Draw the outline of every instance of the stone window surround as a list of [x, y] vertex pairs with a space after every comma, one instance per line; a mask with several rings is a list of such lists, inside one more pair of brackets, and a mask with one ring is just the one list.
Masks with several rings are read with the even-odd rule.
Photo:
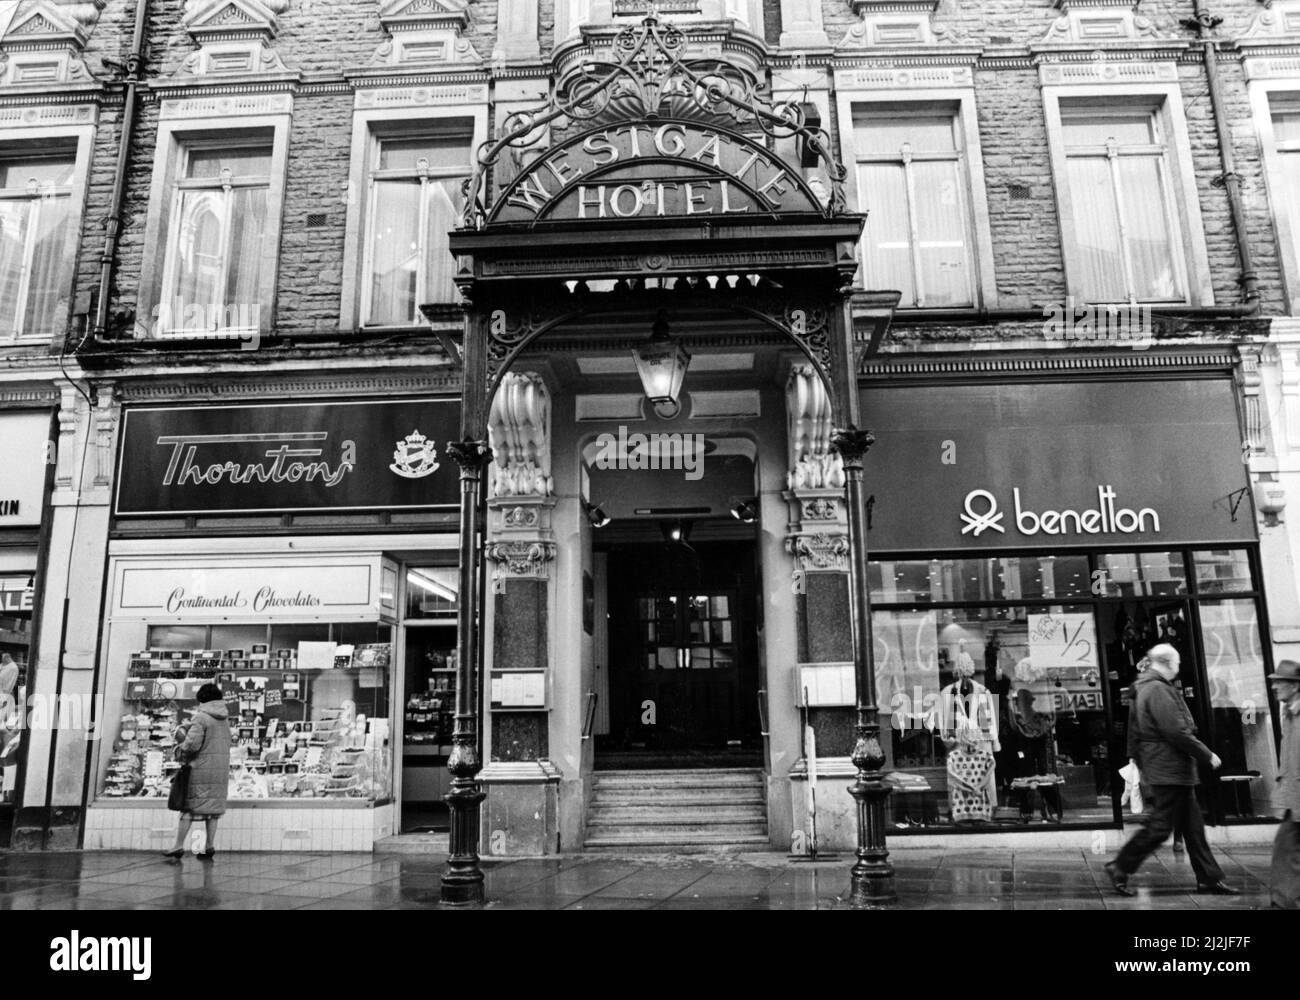
[[1095, 102], [1099, 113], [1126, 101], [1149, 101], [1165, 136], [1167, 172], [1176, 213], [1173, 243], [1183, 247], [1182, 273], [1185, 285], [1184, 305], [1206, 308], [1215, 304], [1206, 243], [1201, 217], [1198, 190], [1179, 82], [1129, 84], [1042, 86], [1051, 166], [1056, 193], [1062, 252], [1068, 294], [1083, 303], [1085, 297], [1078, 292], [1078, 275], [1083, 271], [1077, 256], [1062, 123], [1061, 102]]
[[1282, 158], [1277, 149], [1272, 117], [1274, 111], [1285, 105], [1300, 111], [1300, 76], [1290, 78], [1251, 79], [1247, 85], [1252, 114], [1262, 150], [1265, 179], [1278, 247], [1288, 315], [1300, 315], [1300, 256], [1296, 241], [1300, 218], [1290, 218], [1282, 208]]
[[96, 124], [92, 120], [89, 124], [69, 125], [35, 125], [0, 130], [0, 156], [21, 156], [32, 152], [32, 143], [64, 145], [70, 152], [75, 147], [74, 173], [72, 179], [70, 230], [74, 235], [73, 261], [68, 273], [67, 307], [53, 333], [29, 334], [0, 342], [18, 345], [57, 343], [71, 325], [74, 308], [74, 292], [88, 192], [88, 182], [95, 141]]
[[259, 335], [269, 335], [274, 330], [278, 269], [288, 163], [288, 143], [292, 112], [222, 118], [163, 119], [159, 125], [150, 193], [136, 316], [136, 337], [142, 340], [141, 333], [150, 330], [155, 308], [162, 305], [163, 281], [174, 200], [174, 187], [184, 160], [185, 142], [225, 138], [236, 144], [254, 136], [271, 134], [272, 152], [267, 210], [267, 230], [260, 267], [263, 287], [269, 290], [269, 301], [261, 303]]
[[[406, 134], [418, 135], [421, 129], [449, 119], [459, 119], [472, 121], [472, 133], [469, 145], [471, 166], [475, 152], [488, 137], [488, 109], [484, 103], [425, 107], [358, 109], [354, 111], [348, 190], [355, 193], [349, 200], [346, 224], [342, 292], [339, 326], [344, 333], [361, 330], [363, 298], [364, 267], [367, 255], [365, 246], [368, 175], [371, 163], [378, 152], [378, 140]], [[422, 327], [428, 324], [418, 317], [414, 326]], [[386, 329], [382, 327], [366, 327], [370, 330]], [[412, 328], [404, 326], [397, 329], [408, 330]]]
[[[962, 159], [970, 213], [973, 269], [972, 278], [976, 307], [991, 309], [999, 307], [983, 155], [979, 134], [974, 86], [936, 89], [894, 90], [840, 90], [837, 95], [839, 132], [843, 149], [843, 159], [848, 171], [844, 189], [848, 203], [868, 212], [870, 207], [863, 205], [858, 187], [858, 160], [852, 149], [855, 114], [883, 106], [895, 108], [901, 105], [914, 105], [919, 110], [937, 110], [954, 108], [962, 138]], [[857, 251], [860, 263], [857, 280], [863, 280], [862, 253], [860, 245]], [[899, 314], [905, 316], [908, 310], [900, 307]]]

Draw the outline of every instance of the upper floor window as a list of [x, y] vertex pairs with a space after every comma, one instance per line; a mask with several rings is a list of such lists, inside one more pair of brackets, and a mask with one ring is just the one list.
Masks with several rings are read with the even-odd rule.
[[1291, 313], [1296, 313], [1300, 307], [1300, 282], [1296, 279], [1300, 271], [1300, 166], [1300, 95], [1274, 95], [1270, 104], [1273, 141], [1271, 149], [1265, 148], [1266, 163], [1269, 167], [1269, 179], [1283, 261]]
[[363, 275], [363, 324], [373, 326], [402, 326], [420, 323], [419, 305], [429, 303], [453, 303], [459, 300], [454, 283], [455, 261], [448, 249], [448, 232], [455, 227], [463, 182], [470, 176], [471, 122], [453, 119], [426, 133], [372, 137], [368, 174], [369, 185]]
[[899, 114], [886, 113], [855, 116], [854, 138], [859, 200], [868, 217], [862, 240], [866, 288], [901, 290], [900, 307], [959, 307], [976, 305], [976, 264], [972, 244], [973, 225], [963, 132], [955, 112]]
[[269, 142], [244, 145], [193, 143], [182, 146], [182, 166], [175, 184], [163, 280], [165, 310], [160, 310], [160, 334], [196, 336], [218, 332], [256, 331], [269, 291], [261, 264], [267, 236], [272, 151]]
[[52, 336], [65, 318], [71, 290], [75, 237], [73, 198], [76, 152], [70, 149], [37, 156], [27, 152], [7, 158], [0, 152], [0, 338], [13, 339]]
[[200, 119], [186, 101], [164, 100], [159, 124], [136, 305], [136, 338], [230, 339], [253, 345], [275, 329], [275, 305], [287, 176], [288, 140], [292, 109], [290, 94], [252, 98], [222, 122], [223, 108]]
[[1180, 263], [1182, 255], [1176, 207], [1171, 191], [1166, 144], [1159, 113], [1150, 109], [1108, 110], [1087, 108], [1062, 111], [1062, 131], [1078, 269], [1075, 289], [1089, 302], [1144, 302], [1183, 301], [1186, 296], [1186, 285]]

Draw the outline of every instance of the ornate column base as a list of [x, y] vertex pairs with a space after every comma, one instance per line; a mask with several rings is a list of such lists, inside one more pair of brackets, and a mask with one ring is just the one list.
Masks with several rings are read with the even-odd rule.
[[[473, 847], [468, 853], [452, 853], [448, 858], [447, 867], [442, 877], [440, 898], [443, 904], [456, 906], [479, 905], [485, 902], [485, 876], [479, 865], [479, 855]], [[478, 845], [480, 805], [486, 796], [478, 782], [473, 780], [453, 779], [451, 791], [445, 798], [450, 810], [450, 844]]]
[[885, 831], [885, 802], [892, 789], [883, 779], [880, 769], [884, 762], [879, 743], [878, 726], [860, 724], [857, 729], [857, 740], [852, 758], [858, 769], [856, 781], [848, 791], [855, 801], [857, 811], [858, 845], [855, 852], [857, 861], [851, 870], [851, 880], [848, 902], [852, 908], [880, 908], [896, 902], [898, 898], [894, 883], [894, 870], [888, 860]]

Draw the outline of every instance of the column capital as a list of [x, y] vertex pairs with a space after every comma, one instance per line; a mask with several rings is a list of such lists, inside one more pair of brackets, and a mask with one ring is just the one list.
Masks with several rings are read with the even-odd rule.
[[467, 438], [461, 441], [453, 441], [448, 443], [446, 452], [457, 463], [461, 470], [462, 476], [468, 473], [478, 475], [482, 469], [492, 458], [492, 451], [486, 441]]
[[836, 428], [831, 435], [831, 445], [837, 451], [848, 468], [853, 465], [860, 466], [867, 452], [876, 441], [870, 431], [851, 426], [846, 428]]

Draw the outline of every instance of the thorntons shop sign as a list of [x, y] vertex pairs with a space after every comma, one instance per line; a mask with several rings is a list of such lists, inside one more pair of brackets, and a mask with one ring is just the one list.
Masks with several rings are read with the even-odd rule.
[[115, 508], [118, 515], [213, 514], [247, 512], [349, 511], [451, 508], [458, 502], [457, 470], [445, 454], [446, 445], [458, 432], [458, 405], [454, 400], [422, 399], [415, 400], [133, 409], [126, 411]]

